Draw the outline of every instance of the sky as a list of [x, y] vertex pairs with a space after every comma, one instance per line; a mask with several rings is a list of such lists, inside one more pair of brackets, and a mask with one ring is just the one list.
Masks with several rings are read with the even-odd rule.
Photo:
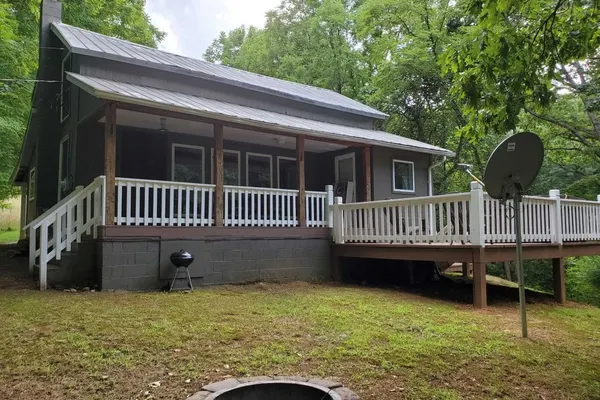
[[159, 44], [159, 48], [170, 52], [201, 59], [204, 52], [221, 31], [229, 31], [241, 25], [263, 27], [265, 22], [265, 13], [279, 4], [281, 0], [147, 0], [146, 9], [154, 25], [167, 34], [163, 42]]

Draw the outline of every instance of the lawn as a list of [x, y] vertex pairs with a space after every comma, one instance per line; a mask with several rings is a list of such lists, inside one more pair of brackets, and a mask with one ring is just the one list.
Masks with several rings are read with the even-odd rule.
[[[6, 289], [0, 292], [0, 399], [72, 399], [76, 398], [117, 399], [185, 399], [204, 384], [231, 376], [262, 375], [294, 375], [331, 377], [352, 388], [364, 399], [497, 399], [591, 399], [600, 396], [600, 309], [574, 305], [533, 304], [529, 306], [531, 340], [522, 340], [516, 304], [495, 306], [486, 311], [474, 311], [471, 306], [427, 298], [392, 290], [295, 283], [218, 287], [198, 290], [193, 293], [72, 293]], [[154, 381], [162, 382], [159, 388], [148, 387]]]
[[13, 243], [18, 242], [19, 238], [19, 232], [17, 229], [14, 229], [10, 230], [0, 231], [0, 243]]

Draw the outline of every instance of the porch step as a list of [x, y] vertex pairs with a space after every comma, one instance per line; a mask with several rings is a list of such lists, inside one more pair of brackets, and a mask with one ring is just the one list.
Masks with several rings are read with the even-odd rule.
[[[60, 285], [61, 286], [68, 286], [76, 283], [79, 284], [81, 283], [77, 273], [78, 261], [77, 254], [73, 251], [69, 252], [63, 252], [61, 255], [61, 260], [54, 259], [47, 264], [47, 283], [49, 287]], [[39, 266], [37, 263], [34, 267], [34, 278], [39, 279]]]

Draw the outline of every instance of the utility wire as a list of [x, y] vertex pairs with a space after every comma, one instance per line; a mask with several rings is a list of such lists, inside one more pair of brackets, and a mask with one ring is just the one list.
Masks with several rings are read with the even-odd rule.
[[33, 79], [13, 78], [0, 78], [0, 82], [15, 82], [36, 83], [61, 83], [61, 81], [59, 80], [41, 80]]

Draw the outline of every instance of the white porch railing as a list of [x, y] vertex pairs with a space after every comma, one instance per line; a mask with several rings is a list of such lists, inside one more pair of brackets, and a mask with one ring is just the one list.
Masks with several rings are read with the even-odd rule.
[[196, 184], [124, 178], [116, 178], [116, 203], [115, 224], [119, 225], [136, 226], [210, 226], [214, 225], [213, 208], [213, 201], [215, 185], [205, 184]]
[[47, 286], [47, 264], [54, 259], [60, 260], [63, 251], [71, 251], [72, 245], [75, 241], [79, 243], [83, 234], [92, 234], [95, 238], [97, 234], [96, 226], [104, 225], [105, 178], [102, 176], [97, 178], [86, 188], [78, 187], [69, 195], [24, 228], [29, 231], [29, 270], [32, 274], [37, 261], [39, 268], [39, 276], [40, 290], [45, 290]]
[[[215, 226], [214, 212], [216, 205], [214, 199], [215, 185], [160, 181], [124, 178], [116, 178], [116, 212], [115, 221], [116, 225], [141, 226]], [[297, 211], [298, 190], [232, 186], [224, 186], [224, 226], [239, 227], [291, 227], [298, 226]], [[329, 185], [326, 192], [306, 192], [306, 227], [326, 227], [332, 223], [328, 209], [333, 200], [333, 188]]]
[[[346, 204], [340, 204], [341, 199], [337, 198], [333, 208], [334, 219], [333, 234], [335, 243], [439, 243], [484, 245], [498, 243], [516, 243], [516, 237], [514, 229], [514, 212], [512, 200], [503, 204], [499, 201], [489, 197], [478, 183], [472, 183], [472, 192], [427, 197]], [[559, 244], [565, 241], [583, 241], [600, 240], [600, 195], [597, 202], [592, 201], [560, 199], [560, 192], [552, 189], [548, 197], [524, 196], [521, 207], [523, 240], [527, 243], [552, 243]]]

